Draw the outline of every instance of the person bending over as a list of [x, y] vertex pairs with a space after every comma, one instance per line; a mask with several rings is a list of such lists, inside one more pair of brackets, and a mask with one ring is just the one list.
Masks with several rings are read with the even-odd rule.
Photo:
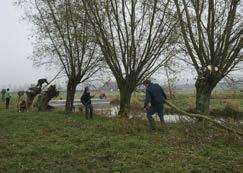
[[45, 82], [48, 86], [49, 83], [48, 83], [47, 79], [43, 78], [44, 79], [39, 79], [37, 83], [36, 88], [40, 87], [41, 89], [42, 87], [42, 86]]
[[143, 83], [146, 88], [146, 91], [144, 105], [144, 109], [147, 113], [147, 118], [149, 122], [151, 129], [154, 130], [155, 128], [155, 122], [152, 116], [153, 116], [153, 114], [157, 113], [160, 119], [161, 125], [165, 124], [164, 123], [164, 117], [163, 113], [164, 109], [164, 100], [167, 99], [166, 95], [164, 91], [160, 85], [152, 83], [150, 80], [145, 80]]

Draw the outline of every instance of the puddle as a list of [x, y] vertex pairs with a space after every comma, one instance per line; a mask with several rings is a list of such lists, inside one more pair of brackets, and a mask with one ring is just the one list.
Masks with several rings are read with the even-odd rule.
[[[104, 100], [96, 99], [92, 100], [94, 109], [94, 111], [98, 114], [105, 115], [106, 117], [110, 117], [110, 118], [119, 116], [118, 115], [119, 110], [119, 106], [117, 106], [111, 105], [109, 100]], [[193, 119], [186, 116], [179, 115], [175, 114], [165, 114], [164, 117], [165, 122], [173, 122], [175, 123], [181, 121], [181, 120], [186, 121], [193, 121]], [[49, 102], [49, 105], [54, 107], [55, 108], [62, 108], [64, 109], [65, 104], [65, 100], [54, 100]], [[144, 112], [138, 112], [134, 113], [130, 113], [132, 114], [128, 117], [131, 118], [135, 118], [133, 117], [144, 119], [142, 120], [147, 120], [146, 113]], [[75, 111], [80, 111], [79, 107], [80, 109], [81, 104], [79, 100], [75, 100], [74, 103]], [[219, 123], [223, 123], [228, 120], [226, 120], [223, 118], [220, 118], [216, 119]], [[153, 117], [156, 120], [154, 121], [159, 121], [159, 119], [158, 115], [154, 114]], [[241, 119], [238, 123], [243, 124], [243, 122]]]
[[[192, 119], [185, 116], [178, 115], [174, 114], [175, 115], [165, 114], [164, 117], [165, 122], [177, 122], [182, 120], [185, 121], [192, 121]], [[102, 112], [102, 114], [107, 116], [108, 117], [112, 118], [113, 117], [117, 117], [118, 115], [119, 110], [119, 106], [113, 106], [108, 109]], [[134, 117], [138, 118], [136, 117], [143, 119], [143, 120], [147, 120], [146, 113], [144, 112], [140, 112], [136, 113], [136, 115], [129, 115], [129, 118], [134, 118]], [[160, 120], [157, 114], [154, 114], [153, 117], [155, 121], [160, 121]], [[98, 111], [99, 113], [101, 112], [99, 111]]]
[[[187, 116], [180, 115], [176, 114], [164, 114], [164, 118], [165, 122], [170, 122], [174, 123], [182, 121], [194, 121], [194, 119]], [[119, 106], [112, 106], [109, 108], [105, 108], [107, 109], [100, 114], [105, 115], [111, 118], [113, 117], [117, 117], [118, 115], [119, 110]], [[135, 118], [133, 117], [144, 119], [142, 120], [147, 120], [146, 113], [147, 112], [136, 112], [135, 114], [133, 113], [128, 117], [131, 118]], [[220, 123], [226, 123], [224, 122], [228, 120], [225, 120], [224, 118], [220, 118], [218, 119], [214, 119]], [[155, 121], [160, 121], [160, 120], [157, 114], [154, 114], [153, 117]], [[243, 121], [241, 120], [237, 123], [243, 124]]]

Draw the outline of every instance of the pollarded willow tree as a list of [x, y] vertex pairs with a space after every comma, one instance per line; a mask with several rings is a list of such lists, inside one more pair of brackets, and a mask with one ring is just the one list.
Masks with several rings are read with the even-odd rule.
[[222, 79], [231, 72], [240, 61], [239, 53], [242, 47], [241, 35], [243, 34], [242, 21], [243, 16], [239, 9], [240, 1], [241, 0], [174, 0], [180, 22], [181, 31], [187, 52], [196, 70], [198, 76], [195, 83], [196, 89], [196, 107], [197, 111], [203, 114], [207, 114], [209, 110], [210, 97], [212, 91], [221, 79]]
[[28, 18], [35, 26], [37, 32], [35, 32], [37, 38], [35, 43], [37, 61], [40, 63], [55, 63], [63, 68], [68, 79], [67, 88], [66, 104], [65, 109], [67, 111], [71, 111], [73, 106], [73, 102], [76, 90], [78, 84], [85, 81], [91, 77], [101, 68], [101, 62], [99, 52], [99, 48], [95, 41], [95, 39], [88, 21], [87, 14], [83, 9], [82, 2], [73, 0], [19, 0], [19, 5], [21, 5], [25, 8]]
[[165, 63], [170, 57], [174, 56], [174, 51], [172, 46], [174, 40], [172, 36], [173, 30], [176, 24], [175, 16], [171, 13], [173, 6], [172, 0], [165, 0], [162, 3], [156, 0], [151, 1], [143, 0], [138, 1], [138, 0], [88, 0], [90, 1], [83, 0], [84, 6], [86, 10], [94, 31], [96, 35], [98, 43], [103, 53], [104, 59], [111, 70], [117, 82], [120, 93], [120, 109], [119, 114], [126, 116], [129, 109], [131, 97], [132, 94], [135, 89], [144, 79], [149, 77]]

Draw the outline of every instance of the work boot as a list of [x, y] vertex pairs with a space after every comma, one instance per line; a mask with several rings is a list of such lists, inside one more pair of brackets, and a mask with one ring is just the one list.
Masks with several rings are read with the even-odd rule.
[[150, 120], [149, 118], [149, 122], [151, 129], [151, 130], [155, 130], [155, 122], [153, 118], [151, 118]]

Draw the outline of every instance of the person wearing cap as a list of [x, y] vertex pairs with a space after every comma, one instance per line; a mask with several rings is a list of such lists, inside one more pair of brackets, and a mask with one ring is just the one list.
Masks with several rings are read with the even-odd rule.
[[146, 91], [144, 105], [144, 109], [147, 113], [147, 118], [149, 122], [150, 126], [152, 130], [155, 130], [155, 122], [152, 116], [156, 113], [157, 113], [160, 119], [161, 125], [165, 124], [164, 123], [164, 118], [163, 114], [164, 108], [164, 103], [165, 99], [167, 99], [166, 95], [164, 91], [160, 85], [153, 83], [149, 80], [148, 79], [144, 81], [143, 84], [146, 88]]
[[83, 94], [80, 99], [82, 103], [85, 107], [85, 115], [86, 119], [92, 118], [93, 116], [93, 108], [91, 100], [92, 97], [95, 97], [90, 95], [90, 91], [88, 86], [86, 86], [84, 90]]

